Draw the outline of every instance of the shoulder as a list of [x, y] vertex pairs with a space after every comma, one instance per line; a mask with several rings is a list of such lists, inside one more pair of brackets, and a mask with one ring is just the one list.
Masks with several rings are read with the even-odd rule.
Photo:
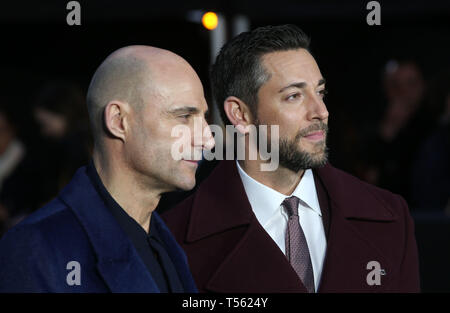
[[7, 232], [0, 242], [11, 240], [17, 241], [24, 240], [30, 241], [30, 235], [38, 237], [42, 236], [55, 237], [59, 237], [69, 231], [73, 232], [78, 225], [76, 218], [70, 208], [57, 198], [56, 198], [35, 212], [31, 214]]
[[407, 204], [403, 197], [388, 190], [376, 186], [366, 182], [342, 170], [336, 168], [329, 164], [324, 167], [316, 171], [327, 189], [331, 189], [333, 195], [338, 196], [342, 199], [351, 200], [354, 202], [377, 205], [377, 207], [383, 207], [389, 211], [392, 215], [396, 216], [405, 214], [405, 210], [409, 211]]
[[0, 291], [13, 292], [51, 291], [50, 285], [54, 287], [60, 283], [57, 278], [64, 277], [68, 262], [73, 260], [86, 261], [91, 260], [89, 242], [81, 226], [70, 209], [57, 199], [55, 199], [28, 217], [8, 231], [0, 240]]

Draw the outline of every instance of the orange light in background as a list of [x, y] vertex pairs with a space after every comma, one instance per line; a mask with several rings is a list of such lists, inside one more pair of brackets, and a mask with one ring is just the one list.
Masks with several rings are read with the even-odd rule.
[[203, 13], [202, 22], [203, 26], [209, 30], [212, 30], [216, 28], [218, 24], [218, 17], [216, 13], [212, 12], [208, 12], [204, 14]]

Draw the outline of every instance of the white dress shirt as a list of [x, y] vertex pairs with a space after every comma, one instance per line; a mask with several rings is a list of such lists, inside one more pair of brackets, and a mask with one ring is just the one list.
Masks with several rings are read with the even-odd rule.
[[300, 224], [305, 235], [309, 250], [313, 268], [315, 287], [316, 291], [318, 290], [326, 251], [326, 239], [322, 219], [322, 215], [317, 194], [312, 170], [309, 169], [305, 171], [301, 180], [291, 195], [287, 196], [276, 191], [260, 183], [248, 175], [240, 166], [238, 161], [236, 161], [239, 174], [243, 183], [245, 190], [253, 211], [259, 222], [285, 255], [285, 234], [287, 230], [287, 226], [288, 216], [281, 206], [281, 203], [288, 197], [293, 195], [300, 199], [299, 210], [299, 214]]

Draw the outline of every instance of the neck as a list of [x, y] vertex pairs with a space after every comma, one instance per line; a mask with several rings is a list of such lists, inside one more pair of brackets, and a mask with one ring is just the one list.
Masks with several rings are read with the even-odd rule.
[[156, 209], [162, 193], [152, 188], [146, 183], [142, 176], [123, 162], [121, 158], [105, 157], [108, 154], [101, 153], [96, 149], [93, 154], [93, 158], [94, 164], [102, 182], [107, 190], [114, 199], [126, 212], [131, 217], [148, 232], [152, 212]]
[[[291, 195], [299, 183], [304, 173], [304, 169], [296, 172], [281, 166], [280, 163], [275, 171], [262, 171], [260, 166], [268, 161], [262, 160], [255, 143], [249, 141], [249, 136], [245, 136], [245, 155], [247, 158], [239, 163], [242, 169], [252, 178], [266, 186], [284, 195]], [[256, 160], [249, 160], [247, 156], [256, 155]]]
[[265, 161], [259, 160], [248, 160], [238, 161], [243, 170], [251, 177], [257, 181], [268, 187], [273, 189], [282, 194], [287, 195], [291, 195], [299, 183], [304, 173], [304, 170], [300, 170], [299, 172], [295, 172], [283, 167], [279, 166], [277, 170], [273, 171], [261, 171], [260, 165]]

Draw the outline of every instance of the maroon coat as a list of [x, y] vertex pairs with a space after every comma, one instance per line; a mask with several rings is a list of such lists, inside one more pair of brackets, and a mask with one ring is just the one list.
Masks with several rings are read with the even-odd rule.
[[[305, 288], [282, 252], [259, 223], [252, 210], [236, 167], [235, 161], [221, 161], [207, 179], [202, 183], [194, 194], [178, 205], [163, 214], [163, 218], [188, 256], [189, 264], [198, 288], [200, 292], [243, 292], [247, 293], [286, 292], [306, 292]], [[327, 237], [327, 247], [319, 292], [420, 292], [419, 282], [418, 259], [413, 223], [406, 202], [399, 196], [365, 183], [350, 175], [329, 165], [313, 171]], [[366, 279], [371, 269], [366, 268], [369, 261], [377, 261], [386, 274], [381, 277], [381, 285], [369, 285]]]

